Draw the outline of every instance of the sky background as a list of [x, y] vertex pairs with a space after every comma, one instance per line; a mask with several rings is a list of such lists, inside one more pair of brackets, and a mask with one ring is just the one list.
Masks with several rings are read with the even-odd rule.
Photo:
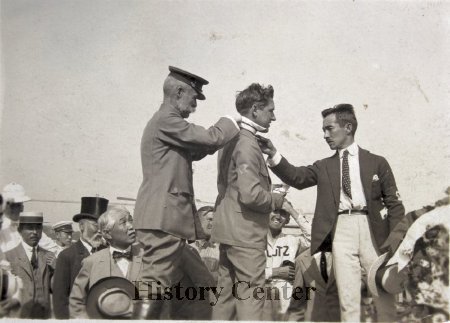
[[[141, 182], [140, 141], [145, 125], [162, 102], [162, 86], [170, 64], [188, 70], [211, 81], [204, 89], [207, 99], [199, 102], [197, 112], [188, 120], [209, 128], [221, 116], [233, 111], [236, 92], [255, 82], [272, 85], [275, 90], [276, 120], [267, 134], [281, 153], [294, 165], [306, 165], [333, 154], [323, 139], [321, 111], [338, 103], [354, 104], [359, 124], [356, 140], [360, 146], [387, 158], [394, 172], [406, 209], [413, 210], [441, 198], [446, 187], [450, 185], [449, 112], [450, 2], [404, 1], [168, 1], [1, 0], [1, 15], [0, 187], [12, 181], [22, 184], [33, 199], [46, 200], [80, 201], [81, 196], [103, 196], [117, 203], [116, 196], [135, 197]], [[194, 184], [197, 199], [213, 202], [216, 196], [216, 154], [194, 164]], [[25, 209], [44, 211], [48, 221], [70, 219], [80, 208], [80, 204], [29, 202]], [[300, 191], [292, 190], [288, 196], [296, 207], [308, 212], [314, 211], [316, 188]], [[280, 181], [272, 174], [273, 182]]]

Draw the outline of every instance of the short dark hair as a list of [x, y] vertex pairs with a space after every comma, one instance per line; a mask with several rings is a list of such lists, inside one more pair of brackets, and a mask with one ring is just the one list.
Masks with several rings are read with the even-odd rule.
[[274, 89], [270, 84], [266, 87], [260, 84], [256, 83], [252, 83], [252, 84], [242, 91], [238, 92], [236, 96], [236, 103], [235, 103], [237, 111], [241, 114], [246, 114], [255, 103], [258, 107], [262, 107], [266, 106], [269, 101], [269, 99], [273, 99], [274, 93]]
[[358, 125], [354, 110], [354, 107], [350, 104], [342, 103], [344, 104], [338, 104], [331, 108], [326, 109], [321, 112], [323, 118], [327, 117], [328, 115], [335, 114], [336, 116], [337, 121], [340, 126], [343, 127], [349, 122], [352, 126], [352, 135], [354, 136]]

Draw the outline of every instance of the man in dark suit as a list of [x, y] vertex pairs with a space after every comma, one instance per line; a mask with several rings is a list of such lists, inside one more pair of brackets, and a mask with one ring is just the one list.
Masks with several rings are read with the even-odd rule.
[[21, 298], [21, 304], [19, 314], [19, 318], [43, 319], [49, 319], [51, 314], [50, 305], [50, 283], [54, 269], [55, 255], [52, 253], [38, 246], [39, 241], [41, 237], [43, 228], [43, 217], [42, 213], [32, 212], [21, 212], [19, 218], [19, 224], [18, 231], [22, 238], [22, 242], [16, 247], [5, 253], [6, 260], [11, 264], [12, 273], [17, 276], [22, 280], [23, 286]]
[[61, 252], [57, 258], [55, 274], [53, 280], [53, 306], [55, 317], [59, 319], [69, 319], [69, 298], [75, 278], [81, 269], [82, 260], [94, 252], [100, 245], [101, 238], [98, 234], [98, 228], [97, 221], [100, 215], [106, 211], [109, 200], [98, 197], [82, 197], [81, 202], [81, 212], [73, 217], [73, 221], [79, 223], [80, 231], [80, 239], [69, 247]]
[[[141, 144], [141, 155], [143, 178], [137, 197], [134, 216], [137, 236], [144, 248], [144, 271], [142, 279], [146, 281], [159, 281], [164, 287], [170, 287], [181, 279], [183, 272], [180, 266], [180, 257], [187, 240], [192, 241], [200, 238], [198, 219], [194, 216], [196, 212], [192, 176], [192, 162], [213, 153], [237, 135], [239, 128], [236, 122], [240, 120], [240, 116], [220, 118], [216, 124], [207, 129], [190, 123], [185, 120], [192, 113], [196, 111], [197, 101], [206, 99], [201, 88], [209, 82], [198, 76], [174, 67], [169, 67], [170, 73], [165, 80], [163, 88], [164, 99], [160, 108], [153, 116], [145, 128]], [[161, 304], [149, 301], [149, 319], [159, 319]]]
[[79, 319], [82, 318], [88, 318], [86, 311], [86, 299], [88, 290], [99, 280], [106, 277], [116, 276], [125, 278], [132, 282], [138, 281], [142, 270], [142, 255], [143, 251], [139, 244], [132, 245], [136, 242], [136, 236], [130, 213], [124, 207], [114, 207], [102, 214], [98, 220], [99, 231], [110, 246], [93, 254], [82, 261], [82, 267], [76, 277], [70, 296], [70, 317]]
[[276, 120], [274, 112], [273, 91], [272, 86], [264, 87], [259, 84], [254, 83], [237, 95], [236, 102], [236, 109], [242, 115], [241, 128], [239, 135], [229, 143], [219, 152], [218, 161], [218, 194], [212, 233], [212, 239], [220, 243], [219, 274], [218, 287], [223, 289], [221, 296], [213, 309], [213, 320], [260, 320], [264, 304], [264, 297], [254, 297], [253, 292], [256, 288], [264, 288], [265, 284], [266, 250], [269, 216], [272, 211], [282, 207], [285, 197], [281, 194], [271, 192], [271, 182], [266, 164], [255, 136], [257, 131], [267, 132], [271, 122]]
[[291, 297], [287, 313], [289, 321], [335, 322], [340, 320], [340, 310], [338, 294], [336, 283], [332, 266], [331, 252], [322, 252], [311, 255], [311, 250], [308, 248], [297, 257], [295, 263], [295, 278], [293, 286], [296, 298]]
[[[340, 301], [341, 317], [343, 321], [360, 321], [361, 279], [362, 271], [367, 272], [380, 253], [395, 249], [406, 231], [403, 205], [400, 199], [392, 171], [387, 161], [383, 158], [358, 147], [354, 140], [357, 124], [353, 107], [349, 104], [339, 104], [332, 108], [322, 111], [324, 138], [332, 150], [336, 150], [335, 154], [306, 167], [295, 167], [277, 152], [270, 140], [261, 137], [259, 142], [262, 150], [270, 156], [268, 161], [274, 173], [284, 182], [298, 189], [302, 189], [317, 185], [317, 199], [312, 228], [311, 254], [325, 250], [331, 239], [333, 260]], [[388, 321], [395, 320], [394, 295], [384, 294], [374, 300], [377, 306], [378, 321]]]

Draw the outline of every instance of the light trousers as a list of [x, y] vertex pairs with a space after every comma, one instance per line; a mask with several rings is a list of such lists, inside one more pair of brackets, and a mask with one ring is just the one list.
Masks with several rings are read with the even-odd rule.
[[[341, 321], [359, 322], [361, 315], [361, 279], [363, 271], [367, 274], [371, 266], [379, 256], [378, 251], [370, 230], [368, 216], [364, 214], [344, 214], [338, 215], [332, 247], [332, 252], [334, 268], [340, 303]], [[373, 299], [377, 312], [377, 321], [387, 322], [396, 320], [395, 296], [380, 291], [379, 297]]]

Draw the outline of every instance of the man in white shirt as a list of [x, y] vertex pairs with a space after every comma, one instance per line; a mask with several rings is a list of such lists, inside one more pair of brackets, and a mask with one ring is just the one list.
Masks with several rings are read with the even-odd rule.
[[[341, 317], [343, 321], [360, 321], [361, 287], [360, 283], [363, 272], [367, 272], [372, 264], [381, 253], [394, 251], [403, 237], [407, 228], [402, 221], [405, 213], [391, 168], [385, 159], [358, 147], [354, 140], [357, 124], [353, 106], [349, 104], [339, 104], [332, 108], [322, 111], [324, 138], [331, 149], [337, 151], [334, 155], [319, 161], [310, 166], [302, 167], [295, 167], [279, 154], [269, 139], [261, 138], [259, 142], [262, 150], [270, 157], [268, 161], [273, 172], [285, 183], [298, 189], [302, 189], [317, 185], [317, 198], [315, 214], [313, 219], [312, 232], [311, 253], [330, 250], [324, 247], [331, 245], [337, 285], [339, 294]], [[385, 293], [374, 299], [379, 321], [391, 321], [396, 319], [394, 296]]]
[[284, 315], [286, 312], [292, 292], [292, 285], [295, 275], [295, 270], [294, 266], [295, 260], [299, 246], [299, 237], [282, 233], [282, 228], [290, 221], [290, 214], [284, 210], [276, 210], [270, 215], [269, 230], [267, 237], [265, 278], [266, 278], [266, 289], [271, 291], [270, 297], [266, 296], [264, 308], [263, 320], [270, 320], [275, 321], [284, 320]]
[[98, 281], [103, 278], [113, 276], [123, 277], [133, 282], [137, 281], [142, 268], [142, 253], [143, 251], [139, 245], [133, 245], [136, 240], [136, 234], [134, 229], [131, 214], [123, 207], [113, 207], [100, 216], [98, 222], [99, 230], [109, 245], [109, 247], [95, 253], [83, 260], [82, 267], [76, 278], [70, 295], [69, 304], [70, 318], [87, 318], [86, 309], [86, 299], [88, 290]]
[[[13, 182], [6, 185], [3, 189], [2, 193], [5, 203], [4, 215], [2, 228], [0, 231], [0, 249], [4, 252], [8, 251], [14, 248], [22, 242], [22, 238], [18, 231], [19, 221], [19, 214], [24, 211], [24, 203], [31, 200], [26, 194], [23, 186], [17, 183]], [[42, 231], [42, 236], [39, 242], [40, 247], [49, 251], [56, 253], [58, 249], [57, 243], [43, 232]]]

